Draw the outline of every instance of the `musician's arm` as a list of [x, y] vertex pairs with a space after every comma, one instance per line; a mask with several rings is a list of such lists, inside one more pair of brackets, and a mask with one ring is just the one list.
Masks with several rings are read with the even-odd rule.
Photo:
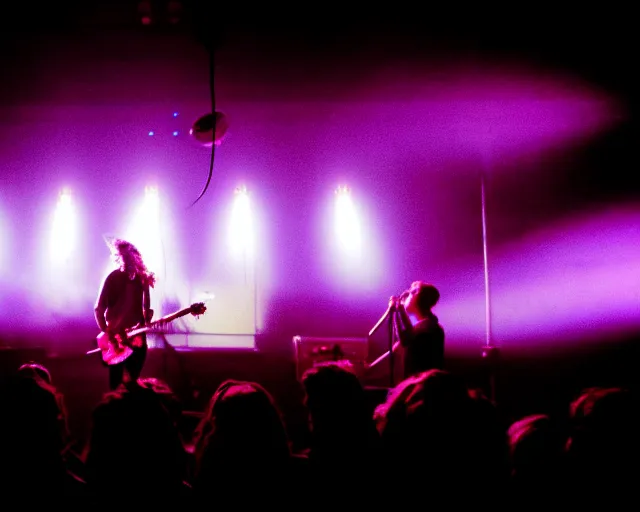
[[413, 327], [403, 304], [399, 303], [397, 306], [396, 315], [394, 315], [396, 331], [399, 342], [402, 346], [407, 346], [412, 336], [413, 331]]
[[105, 315], [107, 309], [108, 299], [108, 285], [110, 279], [106, 278], [102, 285], [95, 304], [94, 310], [94, 314], [96, 322], [99, 328], [102, 332], [106, 332], [108, 328]]
[[94, 313], [96, 322], [99, 328], [102, 332], [106, 332], [108, 328], [105, 316], [106, 308], [104, 308], [98, 304], [95, 306]]
[[393, 336], [392, 351], [395, 352], [400, 348], [399, 333], [399, 326], [398, 321], [399, 323], [398, 315], [394, 313], [393, 316]]

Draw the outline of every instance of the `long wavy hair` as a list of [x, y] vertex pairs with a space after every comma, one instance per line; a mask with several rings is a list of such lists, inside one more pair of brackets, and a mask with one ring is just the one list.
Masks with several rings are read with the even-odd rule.
[[148, 270], [138, 249], [130, 242], [118, 238], [107, 241], [114, 254], [118, 257], [118, 261], [120, 265], [120, 269], [128, 274], [131, 279], [139, 276], [144, 284], [154, 287], [156, 281], [155, 274]]

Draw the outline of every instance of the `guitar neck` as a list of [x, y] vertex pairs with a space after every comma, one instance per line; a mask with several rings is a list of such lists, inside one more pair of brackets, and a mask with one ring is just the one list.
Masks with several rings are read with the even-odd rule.
[[169, 323], [177, 319], [190, 313], [191, 308], [185, 308], [169, 315], [160, 318], [143, 327], [138, 328], [128, 332], [128, 336], [133, 336], [147, 332], [152, 331], [158, 326], [164, 324]]
[[186, 315], [190, 313], [191, 308], [187, 307], [169, 315], [167, 315], [155, 321], [151, 322], [150, 326], [154, 326], [159, 324], [168, 323], [173, 321]]

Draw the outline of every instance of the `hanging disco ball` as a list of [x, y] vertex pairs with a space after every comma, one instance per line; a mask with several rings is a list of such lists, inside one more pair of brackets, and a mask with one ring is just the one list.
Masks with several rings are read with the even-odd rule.
[[196, 141], [205, 146], [211, 147], [213, 144], [220, 145], [227, 131], [229, 125], [226, 114], [220, 112], [214, 112], [202, 116], [193, 123], [190, 133]]

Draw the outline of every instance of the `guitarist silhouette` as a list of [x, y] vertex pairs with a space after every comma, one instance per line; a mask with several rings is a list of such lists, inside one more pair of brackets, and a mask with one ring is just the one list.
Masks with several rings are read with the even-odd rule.
[[148, 270], [138, 249], [132, 244], [123, 239], [105, 239], [111, 251], [112, 257], [117, 266], [103, 281], [95, 306], [95, 318], [99, 328], [113, 344], [112, 348], [115, 353], [122, 350], [124, 346], [131, 348], [133, 353], [121, 362], [109, 365], [109, 388], [114, 390], [123, 382], [136, 381], [140, 376], [147, 356], [147, 345], [146, 332], [139, 333], [134, 336], [128, 336], [127, 331], [150, 324], [153, 314], [150, 303], [150, 288], [155, 285], [155, 275]]

